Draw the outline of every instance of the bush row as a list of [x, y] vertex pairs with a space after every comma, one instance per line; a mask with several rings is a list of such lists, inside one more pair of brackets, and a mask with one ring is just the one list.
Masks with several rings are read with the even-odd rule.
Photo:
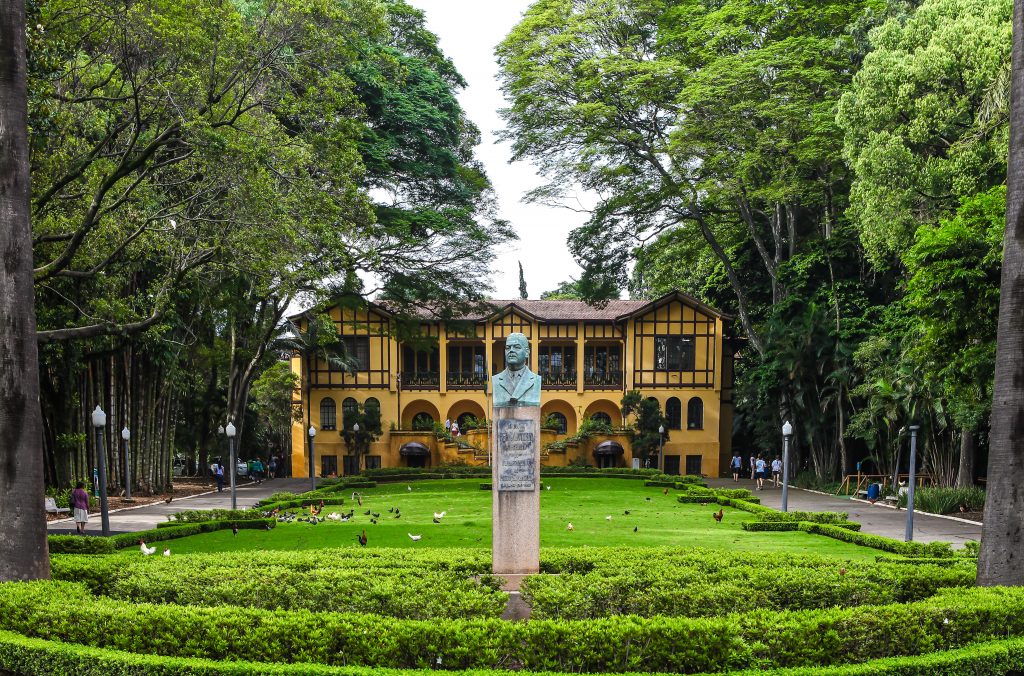
[[799, 523], [799, 529], [805, 532], [823, 535], [851, 543], [875, 548], [906, 556], [944, 558], [953, 557], [954, 553], [950, 544], [945, 542], [920, 543], [916, 542], [903, 542], [880, 536], [852, 531], [835, 525], [811, 523], [804, 521]]
[[183, 523], [193, 523], [209, 521], [230, 520], [230, 521], [251, 520], [264, 518], [259, 511], [248, 509], [213, 509], [209, 510], [187, 510], [171, 515], [172, 520], [157, 526], [162, 527], [175, 526]]
[[259, 518], [235, 521], [211, 521], [183, 524], [160, 524], [157, 529], [121, 534], [108, 537], [68, 535], [48, 535], [49, 550], [51, 554], [69, 553], [86, 554], [108, 554], [118, 550], [137, 545], [140, 539], [148, 543], [170, 540], [233, 527], [241, 529], [270, 529], [276, 527], [276, 519]]
[[918, 601], [927, 598], [940, 589], [973, 586], [976, 571], [970, 565], [953, 568], [898, 566], [878, 564], [833, 563], [815, 567], [792, 566], [774, 559], [772, 566], [729, 565], [727, 560], [719, 570], [687, 566], [685, 562], [675, 569], [639, 570], [633, 569], [618, 573], [608, 570], [556, 576], [530, 576], [523, 582], [522, 592], [532, 608], [534, 619], [552, 618], [581, 619], [621, 615], [693, 617], [709, 617], [759, 609], [800, 610]]
[[449, 669], [488, 668], [512, 664], [528, 670], [686, 673], [744, 668], [773, 668], [856, 663], [885, 656], [921, 654], [961, 647], [973, 642], [1024, 635], [1024, 590], [1017, 588], [978, 588], [941, 592], [929, 600], [912, 603], [797, 612], [761, 611], [713, 618], [621, 617], [579, 621], [534, 620], [517, 624], [493, 619], [416, 621], [375, 616], [291, 611], [264, 611], [230, 607], [204, 608], [124, 602], [90, 597], [84, 586], [60, 582], [0, 584], [0, 628], [31, 636], [47, 636], [71, 643], [171, 656], [230, 660], [239, 655], [265, 662], [308, 662], [394, 668], [423, 668], [440, 664]]
[[[389, 670], [361, 667], [334, 667], [307, 663], [281, 664], [240, 661], [219, 661], [197, 658], [181, 658], [139, 654], [118, 650], [96, 648], [26, 637], [10, 632], [0, 632], [0, 670], [42, 676], [188, 676], [427, 676], [427, 670]], [[859, 664], [830, 667], [807, 667], [766, 671], [760, 670], [733, 672], [734, 676], [874, 676], [879, 673], [900, 676], [933, 676], [937, 674], [973, 676], [997, 676], [1024, 671], [1024, 639], [1011, 639], [973, 645], [963, 648], [917, 656], [878, 659]], [[511, 676], [509, 671], [472, 670], [457, 672], [461, 676]], [[532, 676], [527, 672], [517, 672], [522, 676]]]
[[370, 575], [365, 569], [326, 568], [299, 570], [283, 566], [222, 565], [215, 560], [205, 559], [200, 566], [190, 558], [139, 557], [110, 566], [94, 567], [86, 561], [57, 557], [52, 566], [52, 579], [83, 582], [95, 594], [126, 601], [203, 606], [229, 605], [270, 610], [314, 610], [334, 612], [368, 613], [413, 619], [489, 617], [500, 617], [507, 604], [507, 595], [501, 592], [497, 578], [485, 575], [477, 582], [461, 572], [417, 570], [413, 575], [408, 568], [376, 570]]

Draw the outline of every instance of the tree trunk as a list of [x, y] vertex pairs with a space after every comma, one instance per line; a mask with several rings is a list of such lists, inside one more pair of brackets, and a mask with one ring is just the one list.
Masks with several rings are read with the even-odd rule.
[[1020, 585], [1024, 584], [1024, 463], [1024, 0], [1016, 0], [1014, 4], [1012, 74], [1007, 207], [997, 340], [996, 368], [993, 391], [987, 495], [979, 556], [977, 581], [979, 585]]
[[959, 462], [956, 483], [956, 488], [964, 488], [972, 486], [974, 482], [973, 475], [974, 462], [976, 449], [974, 434], [972, 430], [963, 429], [961, 433], [960, 442]]
[[30, 197], [30, 177], [28, 160], [25, 19], [25, 0], [0, 0], [0, 315], [3, 319], [0, 323], [0, 516], [0, 581], [50, 578], [50, 570], [43, 499], [43, 465], [41, 412], [39, 401], [39, 378], [34, 301], [29, 201]]

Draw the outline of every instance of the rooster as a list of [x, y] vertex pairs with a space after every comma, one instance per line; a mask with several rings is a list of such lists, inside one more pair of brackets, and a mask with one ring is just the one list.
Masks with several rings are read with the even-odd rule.
[[362, 535], [357, 536], [358, 542], [359, 542], [361, 546], [366, 546], [368, 540], [367, 539], [366, 532], [364, 529], [361, 534]]
[[139, 541], [141, 553], [146, 556], [154, 554], [156, 551], [156, 547], [147, 547], [144, 540], [140, 539]]
[[238, 533], [238, 528], [237, 526], [233, 526], [232, 529], [233, 536], [237, 537]]
[[167, 504], [169, 504], [172, 502], [173, 498], [173, 496], [169, 496], [163, 501]]
[[716, 522], [721, 523], [724, 515], [724, 509], [720, 509], [717, 513], [713, 513], [713, 515], [712, 515]]
[[447, 511], [443, 511], [439, 513], [433, 513], [434, 520], [435, 519], [439, 520], [445, 517]]
[[669, 491], [667, 487], [663, 489], [663, 494], [666, 495], [667, 495]]

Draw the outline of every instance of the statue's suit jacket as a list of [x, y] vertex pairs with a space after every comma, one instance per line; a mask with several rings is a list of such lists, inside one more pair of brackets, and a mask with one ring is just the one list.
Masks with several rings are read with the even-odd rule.
[[493, 377], [493, 405], [497, 407], [518, 406], [539, 406], [541, 394], [541, 377], [524, 367], [517, 386], [512, 390], [507, 378], [508, 370], [503, 371]]

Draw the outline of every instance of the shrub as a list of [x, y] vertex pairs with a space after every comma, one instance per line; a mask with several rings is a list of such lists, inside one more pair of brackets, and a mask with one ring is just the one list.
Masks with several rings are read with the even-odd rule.
[[943, 558], [955, 556], [949, 543], [941, 542], [924, 543], [912, 542], [903, 542], [880, 536], [856, 532], [828, 524], [818, 524], [804, 521], [799, 524], [800, 530], [810, 533], [820, 534], [856, 544], [875, 548], [907, 556], [917, 556]]
[[973, 642], [1024, 634], [1024, 590], [1017, 588], [962, 588], [919, 602], [793, 612], [764, 610], [713, 618], [641, 617], [628, 616], [578, 621], [539, 620], [517, 623], [491, 619], [417, 621], [366, 615], [152, 605], [91, 598], [83, 586], [59, 582], [31, 582], [0, 585], [0, 629], [103, 648], [132, 647], [136, 652], [230, 661], [239, 654], [264, 662], [309, 662], [395, 668], [423, 668], [440, 663], [451, 669], [486, 668], [514, 664], [526, 670], [688, 672], [835, 664], [865, 661], [888, 655], [912, 655], [961, 647]]
[[[915, 509], [925, 512], [937, 514], [956, 514], [960, 512], [960, 507], [964, 506], [970, 511], [982, 511], [985, 501], [986, 491], [978, 487], [956, 488], [923, 487], [915, 489]], [[898, 500], [898, 506], [905, 508], [907, 504], [907, 494], [901, 494]]]
[[253, 510], [212, 509], [210, 510], [186, 510], [172, 515], [173, 521], [158, 525], [158, 527], [163, 526], [176, 525], [182, 523], [192, 523], [219, 520], [230, 520], [235, 521], [257, 519], [264, 518], [260, 512]]

